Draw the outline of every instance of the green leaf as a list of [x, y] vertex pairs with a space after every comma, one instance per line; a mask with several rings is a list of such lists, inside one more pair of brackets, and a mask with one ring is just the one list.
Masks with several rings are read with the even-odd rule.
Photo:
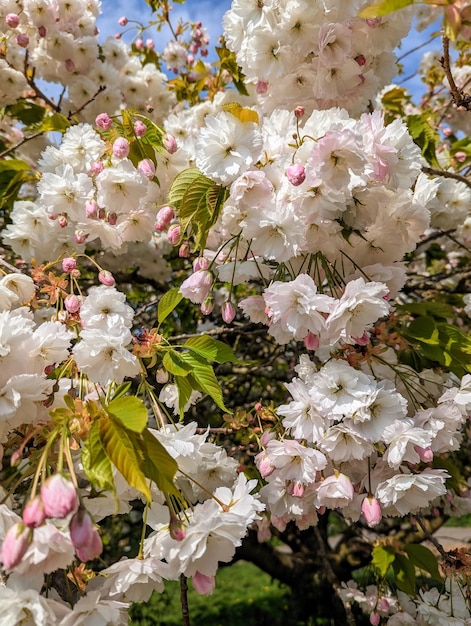
[[170, 349], [165, 352], [162, 363], [163, 366], [167, 371], [175, 376], [185, 377], [190, 373], [191, 367], [177, 351]]
[[207, 335], [199, 335], [201, 336], [191, 338], [186, 341], [183, 347], [188, 349], [202, 357], [218, 363], [229, 362], [236, 363], [240, 362], [235, 355], [230, 347], [224, 343]]
[[178, 466], [176, 462], [154, 435], [147, 429], [142, 434], [145, 452], [144, 459], [143, 470], [146, 476], [154, 482], [161, 491], [167, 494], [171, 494], [181, 498], [180, 493], [174, 485], [174, 479]]
[[160, 300], [158, 306], [158, 323], [161, 324], [176, 307], [180, 302], [182, 300], [183, 296], [177, 287], [172, 289], [171, 289], [164, 294]]
[[81, 459], [86, 476], [92, 485], [104, 490], [115, 490], [112, 466], [100, 439], [99, 430], [99, 422], [95, 421], [92, 425], [87, 438], [82, 448]]
[[45, 115], [46, 111], [45, 107], [34, 103], [28, 100], [20, 100], [15, 103], [6, 107], [5, 112], [10, 116], [17, 119], [25, 125], [28, 126], [41, 122]]
[[183, 418], [184, 414], [184, 408], [191, 396], [192, 391], [198, 388], [197, 384], [192, 385], [193, 380], [191, 375], [189, 375], [184, 377], [180, 376], [174, 376], [174, 382], [177, 387], [178, 391], [178, 405], [180, 418]]
[[378, 17], [389, 14], [408, 6], [414, 3], [414, 0], [382, 0], [382, 1], [366, 7], [359, 12], [359, 17], [364, 18], [373, 18]]
[[229, 413], [231, 412], [224, 404], [223, 399], [222, 390], [211, 366], [202, 358], [191, 352], [181, 354], [183, 358], [191, 368], [191, 374], [198, 386], [198, 388], [208, 394], [221, 409]]
[[144, 462], [144, 456], [142, 452], [136, 445], [136, 440], [132, 432], [123, 427], [119, 421], [111, 416], [107, 418], [102, 418], [99, 422], [99, 433], [100, 439], [107, 456], [131, 486], [141, 492], [149, 502], [151, 499], [151, 494], [146, 477], [140, 468]]
[[372, 553], [372, 564], [379, 570], [382, 577], [385, 577], [390, 566], [394, 561], [396, 557], [396, 553], [393, 547], [389, 545], [378, 545], [373, 548]]
[[407, 328], [405, 336], [433, 346], [438, 346], [440, 342], [438, 329], [433, 319], [429, 317], [421, 316], [411, 322]]
[[141, 433], [147, 425], [148, 419], [148, 413], [143, 401], [134, 396], [124, 396], [112, 400], [106, 407], [107, 412], [118, 419], [122, 423], [124, 427], [134, 432]]
[[404, 555], [400, 554], [396, 554], [396, 557], [392, 565], [395, 575], [395, 582], [398, 588], [408, 594], [414, 596], [416, 592], [416, 579], [415, 568], [411, 561]]
[[48, 116], [44, 118], [41, 122], [30, 127], [30, 129], [36, 132], [59, 132], [64, 133], [71, 125], [70, 120], [65, 116], [60, 113], [55, 112]]
[[433, 166], [440, 167], [436, 157], [436, 147], [440, 141], [440, 137], [435, 129], [435, 123], [430, 118], [430, 113], [426, 113], [407, 116], [405, 120], [409, 131], [415, 143], [421, 148], [423, 157]]
[[438, 560], [431, 550], [424, 546], [419, 544], [406, 544], [403, 549], [407, 554], [411, 563], [416, 567], [427, 572], [436, 580], [441, 581], [443, 578], [440, 573], [438, 567]]
[[230, 51], [226, 46], [224, 39], [222, 37], [222, 47], [217, 46], [215, 49], [218, 56], [221, 70], [226, 70], [231, 75], [234, 85], [239, 93], [248, 97], [249, 94], [245, 85], [245, 77], [240, 66], [238, 65], [235, 52]]
[[446, 480], [446, 486], [458, 494], [467, 488], [467, 483], [458, 466], [450, 458], [435, 455], [431, 466], [435, 469], [445, 469], [451, 477]]
[[180, 223], [181, 233], [181, 240], [192, 233], [197, 247], [204, 248], [209, 230], [217, 220], [221, 208], [229, 192], [223, 187], [215, 183], [204, 175], [196, 168], [190, 168], [177, 175], [172, 184], [168, 196], [169, 202], [177, 211]]
[[445, 303], [430, 301], [426, 301], [422, 302], [417, 302], [398, 305], [397, 310], [415, 315], [426, 316], [430, 316], [439, 319], [444, 319], [451, 318], [455, 315], [453, 307]]
[[114, 391], [112, 395], [112, 400], [116, 400], [122, 396], [126, 395], [129, 391], [132, 385], [133, 384], [130, 381], [123, 383], [117, 387]]
[[15, 159], [7, 159], [0, 161], [0, 172], [11, 171], [16, 171], [14, 172], [23, 171], [28, 171], [32, 168], [27, 163], [21, 160]]

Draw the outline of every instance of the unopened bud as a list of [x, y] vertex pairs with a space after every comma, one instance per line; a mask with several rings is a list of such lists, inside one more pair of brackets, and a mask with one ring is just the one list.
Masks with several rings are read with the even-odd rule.
[[114, 286], [115, 284], [115, 280], [113, 276], [109, 271], [105, 270], [101, 270], [98, 275], [98, 278], [99, 282], [106, 286]]
[[11, 28], [16, 28], [19, 24], [20, 20], [18, 15], [13, 13], [10, 13], [6, 15], [5, 20], [6, 24]]
[[117, 158], [125, 158], [129, 155], [130, 147], [128, 140], [122, 137], [118, 137], [114, 142], [112, 148], [113, 155]]
[[112, 124], [112, 120], [107, 113], [100, 113], [95, 119], [95, 124], [99, 129], [104, 131], [109, 130]]
[[128, 20], [127, 17], [123, 16], [119, 18], [118, 22], [120, 26], [124, 27], [128, 24]]
[[294, 114], [296, 118], [299, 118], [303, 117], [305, 112], [305, 108], [302, 106], [297, 106], [294, 110]]
[[69, 313], [73, 314], [77, 313], [80, 309], [81, 304], [79, 299], [76, 295], [70, 294], [64, 300], [64, 305], [66, 309]]
[[25, 507], [23, 511], [22, 518], [25, 525], [31, 528], [35, 528], [40, 526], [44, 523], [46, 519], [46, 515], [43, 504], [41, 498], [37, 494], [33, 499], [29, 500]]
[[178, 243], [180, 239], [180, 233], [181, 233], [179, 225], [174, 225], [169, 228], [169, 229], [167, 233], [167, 237], [169, 242], [173, 245], [179, 244]]
[[69, 257], [63, 258], [62, 265], [63, 272], [70, 273], [77, 268], [77, 262], [75, 258]]
[[1, 550], [0, 559], [5, 569], [10, 570], [14, 568], [20, 563], [30, 544], [32, 539], [32, 530], [24, 525], [23, 523], [16, 523], [10, 527], [5, 536]]
[[65, 478], [60, 474], [54, 474], [45, 481], [41, 486], [41, 496], [45, 513], [47, 517], [62, 519], [77, 509], [79, 503], [77, 494], [73, 483]]
[[176, 140], [173, 136], [169, 134], [165, 134], [163, 138], [163, 145], [167, 152], [171, 154], [175, 153], [176, 152], [178, 148]]
[[371, 496], [366, 496], [362, 502], [361, 511], [366, 522], [369, 527], [375, 526], [381, 521], [382, 517], [382, 513], [381, 506], [378, 500]]
[[19, 33], [16, 38], [17, 43], [20, 47], [25, 48], [28, 46], [29, 42], [30, 41], [28, 36], [27, 35], [23, 33]]
[[232, 322], [234, 319], [236, 315], [236, 311], [234, 305], [229, 301], [225, 301], [227, 302], [224, 302], [221, 308], [221, 315], [224, 322], [228, 324]]
[[150, 180], [154, 178], [156, 170], [155, 165], [151, 159], [147, 158], [139, 162], [137, 169], [141, 173], [145, 176]]
[[305, 169], [303, 165], [299, 164], [293, 164], [288, 167], [286, 171], [286, 175], [289, 181], [293, 186], [297, 186], [301, 185], [304, 181], [306, 177]]
[[146, 125], [140, 120], [137, 120], [134, 124], [133, 128], [134, 128], [135, 135], [140, 138], [146, 135], [147, 129]]

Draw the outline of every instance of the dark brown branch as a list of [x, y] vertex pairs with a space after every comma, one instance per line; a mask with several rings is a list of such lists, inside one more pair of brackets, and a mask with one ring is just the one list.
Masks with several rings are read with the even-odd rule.
[[190, 626], [190, 619], [188, 601], [188, 591], [187, 578], [182, 574], [180, 577], [180, 597], [182, 610], [183, 626]]
[[44, 134], [45, 131], [39, 131], [27, 137], [25, 137], [19, 142], [15, 145], [7, 149], [0, 153], [0, 159], [1, 159], [12, 153], [23, 145], [30, 141], [31, 140], [36, 138]]
[[445, 178], [450, 178], [462, 182], [471, 188], [471, 181], [463, 175], [448, 171], [442, 170], [426, 166], [428, 167], [422, 167], [422, 172], [430, 175], [441, 176]]
[[458, 88], [454, 80], [451, 70], [450, 63], [449, 43], [449, 39], [445, 34], [442, 39], [444, 53], [440, 61], [448, 81], [454, 104], [458, 107], [464, 107], [467, 111], [471, 110], [471, 95], [465, 94], [463, 90]]
[[77, 109], [75, 111], [71, 112], [67, 115], [67, 119], [69, 120], [76, 115], [86, 108], [89, 104], [93, 102], [99, 94], [106, 90], [106, 85], [100, 85], [97, 91], [83, 104]]

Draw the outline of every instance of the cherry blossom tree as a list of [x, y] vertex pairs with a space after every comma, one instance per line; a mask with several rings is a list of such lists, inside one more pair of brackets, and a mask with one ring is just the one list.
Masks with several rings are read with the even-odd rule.
[[[248, 559], [293, 589], [293, 620], [329, 619], [331, 624], [471, 624], [469, 555], [463, 550], [446, 551], [432, 534], [450, 517], [471, 512], [468, 416], [471, 410], [470, 269], [470, 1], [433, 1], [234, 0], [224, 17], [214, 63], [208, 63], [209, 41], [203, 23], [174, 23], [168, 0], [147, 0], [155, 14], [148, 25], [123, 15], [116, 38], [101, 40], [96, 31], [100, 0], [0, 0], [2, 31], [0, 63], [0, 205], [2, 221], [0, 271], [0, 448], [2, 461], [0, 519], [0, 606], [5, 624], [72, 626], [86, 623], [127, 624], [129, 606], [163, 591], [167, 580], [181, 580], [183, 624], [190, 625], [187, 578], [199, 594], [212, 594], [219, 564]], [[426, 48], [418, 69], [424, 92], [417, 103], [402, 82], [395, 52], [416, 18], [417, 29], [439, 21], [442, 29], [436, 53]], [[109, 551], [102, 541], [132, 511], [140, 516], [137, 553]], [[158, 52], [149, 34], [155, 29], [168, 33], [166, 49]]]

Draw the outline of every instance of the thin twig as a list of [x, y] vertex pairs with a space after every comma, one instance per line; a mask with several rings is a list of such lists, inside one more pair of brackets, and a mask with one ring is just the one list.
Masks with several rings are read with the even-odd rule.
[[440, 62], [445, 72], [450, 88], [454, 103], [458, 107], [464, 107], [467, 111], [471, 110], [471, 96], [467, 94], [464, 94], [463, 90], [458, 88], [454, 80], [451, 70], [450, 63], [449, 43], [449, 39], [445, 34], [442, 38], [443, 48], [444, 53], [440, 60]]
[[21, 141], [0, 153], [0, 159], [1, 159], [7, 156], [31, 140], [36, 138], [44, 134], [45, 131], [39, 131], [31, 135], [23, 138]]
[[2, 265], [12, 271], [16, 273], [23, 273], [23, 272], [6, 261], [0, 256], [0, 265]]
[[79, 113], [87, 106], [94, 101], [99, 94], [106, 90], [106, 85], [100, 85], [97, 91], [83, 104], [77, 109], [75, 111], [71, 112], [67, 115], [67, 119], [69, 120], [73, 117]]
[[399, 57], [397, 59], [398, 62], [402, 61], [404, 58], [413, 53], [417, 51], [431, 43], [436, 39], [436, 36], [432, 36], [428, 41], [424, 42], [409, 50], [403, 54]]
[[429, 531], [426, 526], [424, 519], [420, 516], [416, 516], [415, 518], [423, 533], [426, 539], [434, 546], [445, 561], [455, 564], [454, 558], [449, 554], [437, 540]]
[[422, 167], [422, 172], [431, 175], [441, 176], [445, 178], [451, 178], [462, 182], [471, 188], [471, 181], [463, 175], [457, 173], [444, 170], [440, 170], [435, 168], [429, 167]]

